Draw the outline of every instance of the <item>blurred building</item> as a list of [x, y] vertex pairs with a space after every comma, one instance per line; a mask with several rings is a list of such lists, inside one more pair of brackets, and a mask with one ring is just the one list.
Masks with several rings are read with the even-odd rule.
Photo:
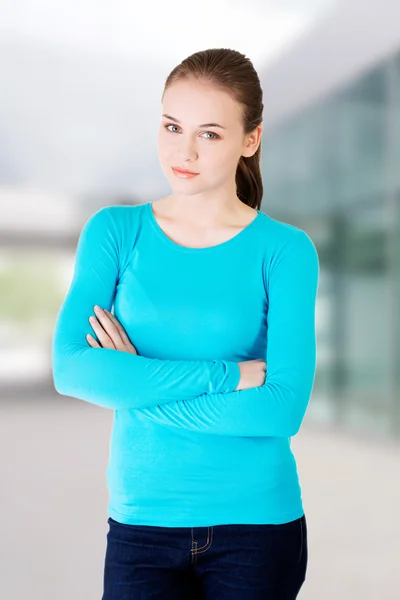
[[19, 397], [31, 396], [33, 392], [39, 394], [53, 390], [50, 355], [51, 341], [56, 317], [71, 281], [79, 233], [88, 217], [104, 205], [135, 203], [135, 197], [99, 198], [78, 198], [69, 194], [46, 190], [27, 185], [2, 185], [0, 189], [0, 398], [15, 395]]
[[262, 209], [274, 218], [294, 224], [306, 230], [315, 243], [320, 257], [321, 272], [317, 311], [318, 365], [314, 389], [307, 416], [369, 434], [399, 436], [400, 432], [400, 3], [386, 0], [366, 3], [352, 0], [342, 4], [312, 31], [308, 33], [262, 75], [265, 111], [262, 153], [264, 190]]

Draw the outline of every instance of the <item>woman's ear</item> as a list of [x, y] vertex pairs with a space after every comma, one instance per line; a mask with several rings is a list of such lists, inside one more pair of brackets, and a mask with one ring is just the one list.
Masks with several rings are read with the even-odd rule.
[[258, 125], [250, 134], [247, 135], [246, 139], [242, 153], [242, 156], [247, 157], [254, 155], [258, 148], [261, 141], [262, 131], [262, 125]]

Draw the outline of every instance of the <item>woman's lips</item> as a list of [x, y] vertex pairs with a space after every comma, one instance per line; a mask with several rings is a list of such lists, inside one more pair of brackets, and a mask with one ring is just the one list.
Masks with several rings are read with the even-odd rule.
[[188, 178], [192, 178], [198, 175], [198, 173], [189, 172], [180, 170], [180, 169], [172, 167], [172, 169], [174, 173], [177, 177], [186, 179]]

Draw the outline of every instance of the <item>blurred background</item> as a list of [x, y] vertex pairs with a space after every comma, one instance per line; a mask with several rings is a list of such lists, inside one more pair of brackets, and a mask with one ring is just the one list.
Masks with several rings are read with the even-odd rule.
[[100, 599], [105, 548], [107, 491], [105, 477], [112, 412], [54, 392], [50, 358], [51, 340], [58, 311], [70, 284], [78, 236], [86, 218], [105, 205], [154, 201], [171, 192], [158, 164], [156, 141], [161, 114], [161, 95], [165, 79], [173, 67], [192, 52], [211, 47], [233, 47], [250, 57], [259, 73], [264, 93], [264, 130], [262, 143], [263, 209], [268, 215], [306, 230], [318, 249], [321, 270], [317, 304], [317, 370], [313, 393], [301, 431], [292, 441], [302, 486], [309, 531], [309, 561], [307, 577], [299, 596], [305, 600], [390, 600], [400, 597], [399, 503], [400, 495], [400, 0], [205, 0], [194, 8], [180, 1], [135, 3], [125, 1], [2, 0], [0, 7], [0, 430], [1, 449], [0, 520], [0, 595], [8, 600], [30, 597], [35, 600]]

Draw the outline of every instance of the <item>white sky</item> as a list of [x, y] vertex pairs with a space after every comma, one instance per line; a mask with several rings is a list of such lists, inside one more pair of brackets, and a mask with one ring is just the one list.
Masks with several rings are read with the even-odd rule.
[[0, 4], [0, 34], [9, 36], [22, 35], [72, 47], [89, 52], [114, 53], [128, 57], [140, 55], [144, 60], [171, 63], [197, 50], [209, 47], [232, 47], [247, 54], [258, 67], [304, 30], [317, 15], [332, 5], [332, 0], [205, 0], [191, 3], [175, 0], [167, 2], [151, 0], [68, 0], [3, 0]]

